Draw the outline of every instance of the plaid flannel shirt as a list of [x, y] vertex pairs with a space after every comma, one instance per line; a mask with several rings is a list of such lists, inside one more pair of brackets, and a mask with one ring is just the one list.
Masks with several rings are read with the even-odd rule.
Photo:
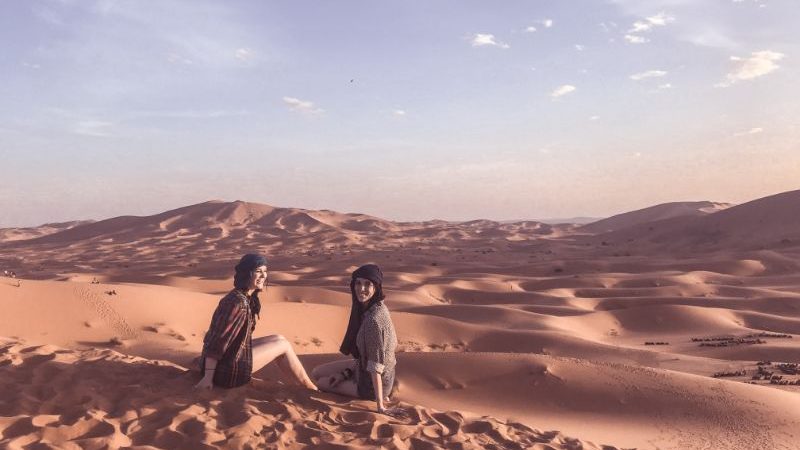
[[209, 329], [205, 335], [201, 363], [202, 369], [205, 370], [205, 358], [209, 357], [218, 360], [213, 380], [215, 385], [228, 388], [240, 386], [249, 382], [251, 378], [253, 361], [252, 356], [252, 332], [255, 327], [255, 317], [251, 310], [249, 299], [242, 291], [234, 289], [221, 299], [213, 315]]

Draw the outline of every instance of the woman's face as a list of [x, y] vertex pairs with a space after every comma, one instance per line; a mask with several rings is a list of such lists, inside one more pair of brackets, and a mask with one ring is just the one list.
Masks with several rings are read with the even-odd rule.
[[368, 301], [374, 294], [376, 289], [375, 284], [371, 281], [367, 279], [361, 278], [356, 278], [354, 284], [355, 293], [358, 300], [363, 303]]
[[263, 289], [267, 280], [268, 274], [268, 270], [266, 266], [260, 266], [255, 269], [251, 278], [250, 283], [249, 289], [254, 290], [259, 289]]

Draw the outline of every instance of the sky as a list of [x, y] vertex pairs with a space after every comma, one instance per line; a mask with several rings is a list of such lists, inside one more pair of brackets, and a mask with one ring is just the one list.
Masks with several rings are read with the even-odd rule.
[[800, 187], [800, 35], [796, 28], [797, 0], [558, 0], [456, 1], [158, 0], [0, 0], [0, 227], [155, 213], [213, 199], [250, 201], [280, 206], [366, 213], [393, 220], [537, 219], [582, 216], [601, 217], [667, 202], [705, 200], [739, 203]]

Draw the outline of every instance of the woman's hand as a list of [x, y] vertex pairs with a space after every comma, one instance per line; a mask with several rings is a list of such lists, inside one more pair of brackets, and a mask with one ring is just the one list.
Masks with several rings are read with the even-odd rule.
[[408, 416], [405, 410], [401, 408], [397, 407], [392, 407], [386, 408], [382, 406], [378, 408], [378, 412], [385, 415], [393, 418], [400, 419], [404, 418]]
[[209, 390], [213, 388], [213, 380], [216, 367], [218, 362], [215, 358], [206, 357], [204, 367], [204, 377], [193, 387], [196, 389]]
[[204, 376], [194, 387], [195, 389], [208, 390], [212, 389], [213, 387], [213, 376]]

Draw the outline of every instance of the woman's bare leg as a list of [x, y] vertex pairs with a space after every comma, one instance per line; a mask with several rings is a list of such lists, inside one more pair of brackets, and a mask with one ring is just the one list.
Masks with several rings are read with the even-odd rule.
[[353, 378], [343, 381], [331, 386], [330, 381], [330, 377], [323, 377], [319, 380], [318, 385], [319, 389], [325, 392], [334, 393], [350, 397], [357, 398], [359, 397], [356, 383]]
[[280, 335], [272, 335], [253, 339], [253, 372], [257, 371], [274, 360], [276, 360], [278, 366], [287, 376], [292, 378], [301, 385], [316, 391], [316, 386], [309, 378], [305, 370], [294, 351], [289, 341]]
[[323, 364], [315, 367], [312, 371], [311, 375], [312, 379], [316, 381], [322, 378], [326, 378], [339, 373], [348, 368], [355, 371], [355, 360], [349, 359], [344, 359]]

